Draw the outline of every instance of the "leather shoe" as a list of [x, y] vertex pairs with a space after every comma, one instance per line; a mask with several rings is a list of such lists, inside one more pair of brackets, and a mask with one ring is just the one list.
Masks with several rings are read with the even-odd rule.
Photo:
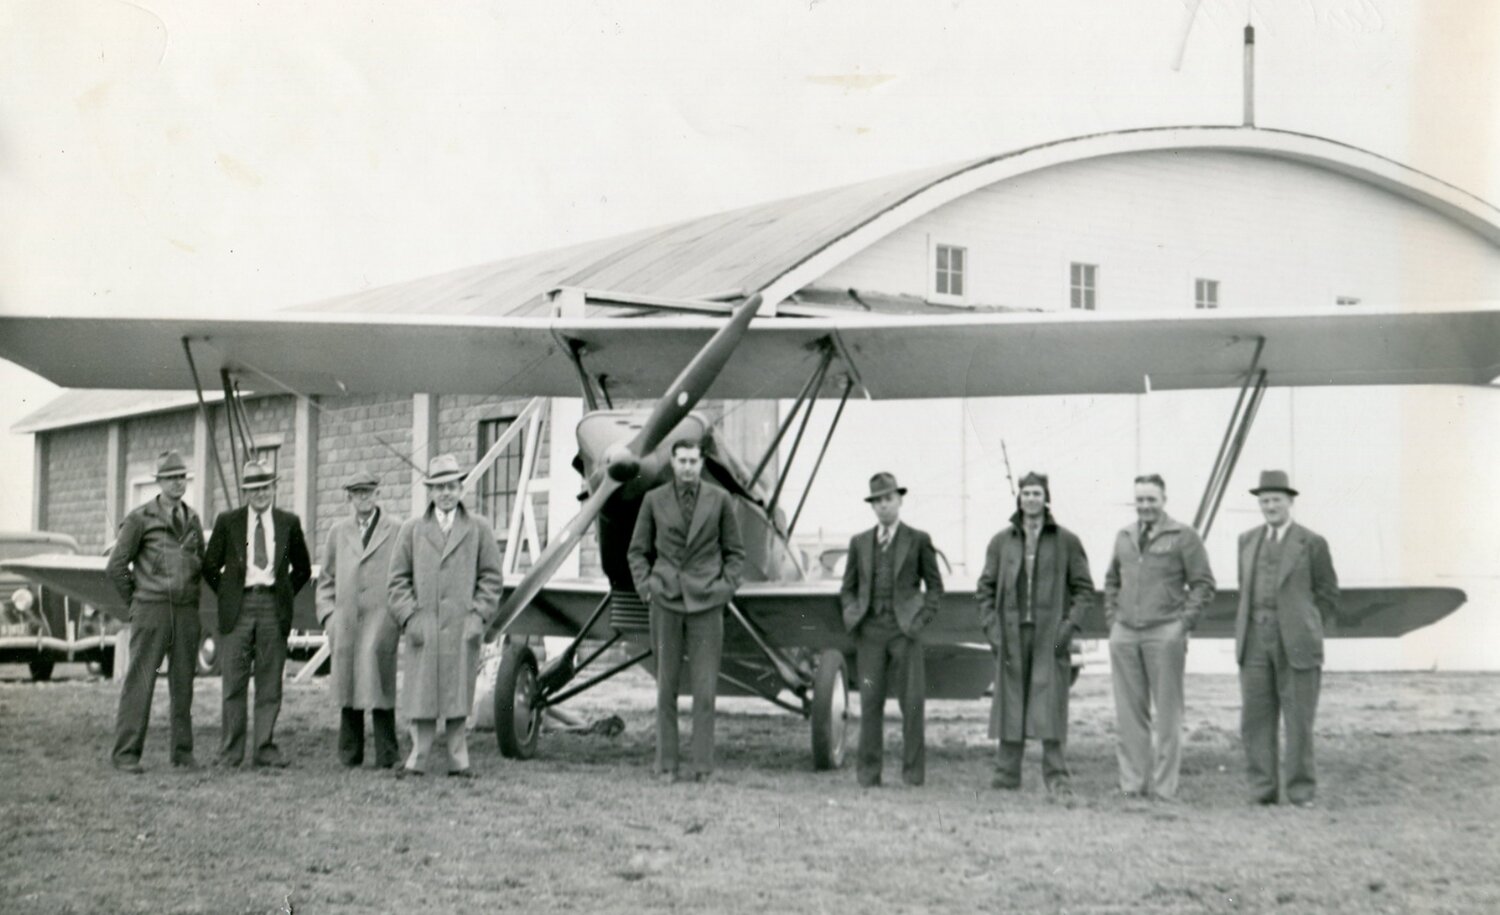
[[174, 769], [184, 772], [198, 771], [202, 768], [198, 762], [192, 758], [188, 758], [183, 760], [173, 762], [172, 765]]
[[139, 762], [130, 761], [132, 762], [115, 762], [112, 764], [115, 769], [123, 773], [139, 775], [144, 773], [144, 769]]
[[394, 777], [398, 780], [402, 780], [412, 778], [425, 777], [426, 773], [420, 770], [405, 767], [395, 769]]
[[470, 768], [451, 770], [447, 773], [448, 777], [464, 779], [470, 780], [477, 779], [478, 775]]
[[999, 790], [1018, 791], [1021, 787], [1020, 781], [1013, 781], [1006, 777], [1001, 775], [995, 775], [991, 781], [991, 788]]

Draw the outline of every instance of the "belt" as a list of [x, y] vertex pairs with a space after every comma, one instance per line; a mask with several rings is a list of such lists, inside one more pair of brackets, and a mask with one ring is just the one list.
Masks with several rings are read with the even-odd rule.
[[244, 590], [244, 594], [273, 594], [275, 590], [274, 586], [257, 585], [246, 586]]

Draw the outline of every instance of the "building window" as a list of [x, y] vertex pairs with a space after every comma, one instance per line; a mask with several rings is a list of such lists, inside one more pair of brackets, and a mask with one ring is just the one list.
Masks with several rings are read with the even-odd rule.
[[1070, 307], [1074, 309], [1096, 310], [1096, 297], [1097, 265], [1074, 262], [1070, 267]]
[[936, 294], [957, 297], [965, 296], [966, 248], [941, 244], [936, 246], [935, 255], [935, 277], [934, 290]]
[[1219, 281], [1200, 278], [1195, 280], [1195, 309], [1217, 309], [1219, 305]]
[[1360, 304], [1361, 300], [1359, 297], [1347, 296], [1338, 296], [1335, 303], [1339, 306], [1355, 306]]
[[[525, 432], [521, 433], [509, 443], [482, 477], [477, 485], [478, 511], [492, 522], [500, 548], [505, 550], [511, 516], [515, 506], [523, 460]], [[478, 427], [478, 457], [483, 457], [511, 426], [516, 417], [508, 416], [479, 421]]]

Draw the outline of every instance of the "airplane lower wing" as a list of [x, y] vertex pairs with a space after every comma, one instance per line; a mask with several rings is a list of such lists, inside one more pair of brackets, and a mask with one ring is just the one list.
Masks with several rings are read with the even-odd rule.
[[[843, 627], [837, 582], [746, 583], [734, 600], [775, 648], [813, 650], [831, 648], [849, 652], [854, 645]], [[1339, 618], [1326, 627], [1330, 638], [1396, 638], [1436, 622], [1461, 607], [1468, 597], [1461, 589], [1441, 587], [1350, 587], [1342, 590]], [[980, 696], [990, 679], [987, 642], [978, 624], [973, 590], [945, 591], [940, 611], [928, 627], [930, 695], [948, 699]], [[105, 557], [49, 554], [0, 563], [1, 567], [126, 620], [129, 611], [105, 575]], [[572, 638], [610, 591], [602, 579], [550, 583], [516, 620], [513, 634]], [[1233, 638], [1238, 591], [1219, 591], [1194, 634], [1200, 638]], [[645, 636], [644, 618], [615, 619], [608, 613], [601, 615], [587, 635], [603, 640], [618, 630], [639, 640]], [[741, 627], [726, 626], [725, 664], [761, 655]], [[300, 629], [317, 629], [313, 587], [307, 586], [298, 594], [293, 625]], [[1085, 638], [1107, 638], [1099, 594], [1082, 632]], [[213, 593], [204, 587], [201, 607], [211, 620], [216, 603]], [[744, 673], [757, 679], [752, 685], [775, 691], [775, 683], [759, 684], [763, 671], [750, 664]]]
[[[1500, 374], [1500, 309], [1490, 302], [1458, 310], [1398, 312], [1362, 309], [1275, 314], [1216, 311], [1109, 317], [1090, 312], [981, 313], [950, 316], [756, 318], [705, 396], [736, 399], [796, 397], [821, 348], [831, 343], [871, 397], [881, 399], [1017, 395], [1140, 393], [1153, 389], [1238, 387], [1253, 363], [1266, 370], [1270, 385], [1489, 384]], [[181, 341], [191, 339], [200, 367], [238, 372], [254, 388], [257, 375], [304, 394], [419, 392], [543, 396], [577, 396], [576, 349], [590, 374], [608, 377], [613, 397], [656, 398], [725, 321], [706, 317], [498, 318], [289, 313], [256, 319], [0, 316], [0, 355], [65, 387], [176, 390], [192, 388]], [[830, 373], [820, 394], [840, 394], [841, 381]]]
[[[129, 622], [129, 608], [115, 589], [106, 572], [107, 557], [67, 554], [44, 554], [23, 559], [0, 562], [0, 568], [12, 571], [74, 600], [83, 602], [124, 622]], [[293, 628], [304, 630], [319, 630], [315, 606], [315, 584], [319, 567], [314, 566], [313, 579], [294, 597]], [[212, 590], [206, 586], [200, 588], [200, 614], [207, 620], [217, 620], [217, 599]]]

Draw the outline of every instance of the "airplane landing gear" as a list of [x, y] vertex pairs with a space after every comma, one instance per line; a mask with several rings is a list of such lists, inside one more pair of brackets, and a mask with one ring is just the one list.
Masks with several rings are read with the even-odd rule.
[[849, 711], [846, 663], [843, 653], [835, 649], [825, 649], [817, 656], [813, 678], [813, 692], [811, 712], [813, 761], [815, 770], [840, 769], [846, 757]]
[[542, 708], [536, 703], [538, 666], [532, 649], [524, 644], [510, 643], [504, 650], [496, 678], [494, 694], [494, 719], [498, 745], [503, 757], [517, 759], [530, 759], [535, 755], [540, 727]]

